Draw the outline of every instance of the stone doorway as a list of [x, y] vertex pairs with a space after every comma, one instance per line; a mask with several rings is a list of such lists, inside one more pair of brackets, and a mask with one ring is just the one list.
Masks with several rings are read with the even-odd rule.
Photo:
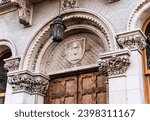
[[45, 103], [50, 104], [105, 104], [107, 103], [106, 82], [106, 77], [100, 75], [98, 71], [92, 71], [94, 72], [83, 73], [66, 76], [60, 77], [55, 77], [51, 79], [48, 91], [45, 97]]

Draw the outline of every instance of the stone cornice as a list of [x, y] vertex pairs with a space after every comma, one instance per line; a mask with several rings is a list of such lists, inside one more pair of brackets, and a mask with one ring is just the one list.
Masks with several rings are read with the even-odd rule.
[[106, 53], [105, 53], [101, 55], [100, 56], [101, 60], [98, 61], [99, 65], [99, 70], [100, 74], [110, 77], [112, 76], [116, 76], [125, 74], [127, 69], [130, 64], [130, 51], [128, 50], [121, 50], [121, 51]]
[[8, 76], [8, 82], [11, 86], [12, 84], [13, 93], [26, 92], [33, 95], [34, 94], [45, 95], [47, 90], [48, 90], [49, 82], [49, 78], [46, 78], [48, 77], [41, 75], [43, 74], [33, 74], [27, 71], [24, 71], [20, 72], [22, 71], [18, 72], [20, 71], [16, 72], [15, 73]]
[[141, 50], [145, 48], [146, 46], [146, 41], [145, 43], [146, 37], [142, 31], [140, 30], [135, 30], [133, 31], [126, 32], [118, 34], [117, 35], [117, 39], [118, 45], [121, 47], [119, 48], [127, 49], [131, 49], [129, 50], [135, 49], [139, 49]]

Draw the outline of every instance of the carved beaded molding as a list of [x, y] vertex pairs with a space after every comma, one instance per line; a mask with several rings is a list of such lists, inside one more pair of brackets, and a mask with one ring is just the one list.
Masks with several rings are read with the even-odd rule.
[[117, 41], [119, 45], [121, 48], [136, 49], [140, 49], [141, 50], [145, 48], [146, 46], [146, 41], [145, 43], [146, 38], [147, 37], [143, 34], [144, 33], [139, 30], [134, 30], [136, 31], [125, 32], [127, 33], [122, 33], [117, 35]]
[[[112, 50], [112, 44], [110, 40], [111, 36], [107, 34], [110, 34], [110, 32], [106, 26], [102, 21], [102, 19], [100, 22], [99, 18], [94, 18], [92, 14], [89, 14], [85, 12], [81, 12], [80, 10], [81, 15], [77, 13], [79, 12], [67, 13], [71, 15], [63, 15], [64, 17], [63, 16], [66, 26], [68, 27], [76, 25], [87, 25], [92, 26], [100, 31], [103, 35], [107, 41], [108, 46], [109, 50], [108, 51]], [[35, 68], [35, 66], [39, 55], [45, 44], [49, 39], [51, 37], [50, 28], [49, 26], [51, 22], [49, 23], [41, 29], [43, 31], [39, 31], [32, 41], [25, 55], [27, 55], [24, 60], [25, 60], [23, 67], [27, 68], [31, 68], [33, 71]], [[35, 59], [32, 59], [33, 58]]]
[[141, 2], [134, 10], [130, 16], [128, 23], [127, 30], [132, 30], [133, 28], [136, 17], [136, 14], [145, 6], [150, 2], [149, 0], [145, 0]]
[[19, 6], [18, 13], [19, 22], [25, 26], [23, 27], [31, 26], [32, 22], [33, 7], [33, 4], [29, 1], [31, 0], [11, 0], [12, 4], [13, 2], [18, 8]]
[[17, 71], [19, 69], [20, 61], [20, 57], [17, 57], [13, 58], [5, 59], [5, 63], [4, 67], [7, 71], [8, 69], [8, 72]]
[[108, 53], [101, 55], [99, 56], [101, 56], [101, 60], [99, 60], [99, 70], [100, 74], [104, 75], [105, 76], [110, 76], [108, 77], [113, 76], [122, 75], [126, 73], [126, 71], [130, 64], [130, 52], [127, 50], [122, 50], [124, 51], [120, 51], [113, 53]]
[[47, 90], [48, 90], [49, 83], [48, 78], [43, 77], [45, 76], [39, 75], [33, 75], [29, 73], [18, 73], [20, 74], [9, 75], [8, 78], [8, 83], [12, 85], [13, 93], [22, 92], [22, 91], [26, 92], [30, 94], [37, 94], [45, 96], [43, 95], [45, 95]]

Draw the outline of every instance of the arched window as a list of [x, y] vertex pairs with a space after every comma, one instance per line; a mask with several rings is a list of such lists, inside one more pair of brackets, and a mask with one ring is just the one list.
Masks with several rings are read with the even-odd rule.
[[144, 81], [145, 87], [145, 103], [150, 104], [150, 18], [148, 18], [143, 27], [143, 32], [144, 30], [146, 37], [147, 35], [146, 45], [146, 49], [144, 51], [144, 55], [143, 53], [144, 57], [143, 55], [144, 59], [143, 58], [144, 62], [144, 68], [145, 82]]
[[4, 68], [5, 61], [4, 60], [10, 57], [11, 57], [12, 54], [9, 48], [8, 50], [6, 46], [0, 46], [0, 104], [3, 104], [5, 99], [5, 95], [7, 82], [7, 72]]

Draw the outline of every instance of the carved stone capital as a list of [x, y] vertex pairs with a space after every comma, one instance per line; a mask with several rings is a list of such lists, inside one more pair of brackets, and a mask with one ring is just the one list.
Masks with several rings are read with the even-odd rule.
[[19, 7], [18, 10], [18, 16], [20, 24], [22, 24], [26, 27], [29, 26], [31, 26], [32, 22], [33, 9], [33, 5], [30, 0], [11, 0], [11, 2], [15, 4], [15, 5]]
[[99, 70], [100, 74], [107, 76], [115, 76], [125, 74], [127, 69], [130, 64], [130, 52], [127, 50], [124, 50], [120, 51], [111, 53], [107, 53], [102, 55], [99, 56], [101, 56], [101, 60], [99, 60]]
[[143, 33], [143, 32], [139, 30], [134, 30], [136, 31], [132, 31], [123, 33], [117, 35], [117, 41], [120, 47], [126, 49], [124, 48], [133, 49], [140, 49], [141, 50], [145, 48], [146, 46], [146, 41], [145, 43], [146, 37]]
[[20, 61], [20, 57], [17, 57], [13, 58], [5, 59], [5, 63], [4, 67], [7, 71], [8, 69], [8, 72], [17, 71], [19, 69]]
[[31, 75], [31, 74], [27, 72], [22, 72], [24, 73], [21, 73], [13, 75], [9, 75], [8, 78], [8, 83], [12, 85], [13, 92], [16, 93], [14, 92], [19, 92], [23, 91], [27, 92], [31, 94], [36, 94], [45, 95], [47, 90], [48, 90], [49, 82], [48, 78], [45, 77], [41, 75]]

